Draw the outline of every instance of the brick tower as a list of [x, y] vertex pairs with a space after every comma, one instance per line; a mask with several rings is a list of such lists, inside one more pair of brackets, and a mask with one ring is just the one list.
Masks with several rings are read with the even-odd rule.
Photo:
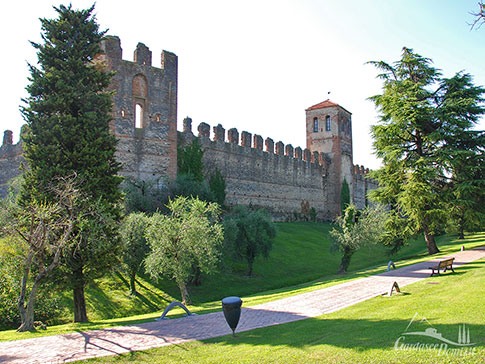
[[349, 186], [351, 196], [351, 201], [353, 201], [353, 180], [352, 133], [351, 113], [339, 105], [329, 100], [327, 100], [306, 109], [306, 128], [307, 148], [314, 152], [323, 152], [330, 160], [325, 188], [329, 197], [330, 209], [338, 213], [340, 212], [340, 193], [343, 181], [346, 180]]
[[108, 70], [116, 72], [108, 89], [113, 92], [113, 115], [112, 131], [118, 140], [116, 159], [123, 164], [120, 174], [144, 180], [153, 179], [160, 179], [166, 177], [175, 178], [177, 169], [177, 56], [171, 52], [163, 51], [161, 55], [161, 61], [160, 68], [152, 66], [152, 52], [142, 43], [138, 44], [134, 53], [133, 62], [122, 59], [122, 51], [119, 38], [114, 36], [108, 36], [101, 42], [101, 47], [104, 53], [99, 55], [97, 60], [103, 62]]

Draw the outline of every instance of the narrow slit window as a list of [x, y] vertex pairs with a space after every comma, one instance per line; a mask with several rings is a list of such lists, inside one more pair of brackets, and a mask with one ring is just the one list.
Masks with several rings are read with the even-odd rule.
[[318, 132], [318, 118], [315, 117], [313, 121], [314, 122], [313, 126], [313, 130], [314, 132]]
[[330, 131], [331, 129], [331, 120], [330, 116], [327, 115], [326, 118], [326, 131]]
[[142, 119], [143, 121], [143, 109], [141, 105], [140, 104], [136, 104], [135, 107], [135, 128], [142, 128], [143, 126]]

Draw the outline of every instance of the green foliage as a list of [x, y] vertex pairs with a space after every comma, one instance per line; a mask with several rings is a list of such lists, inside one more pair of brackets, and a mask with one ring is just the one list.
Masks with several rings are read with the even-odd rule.
[[224, 219], [225, 243], [236, 259], [245, 259], [248, 264], [248, 276], [251, 276], [253, 272], [253, 265], [256, 257], [261, 256], [268, 258], [273, 245], [273, 240], [276, 235], [276, 230], [269, 214], [264, 209], [252, 210], [244, 206], [235, 206], [233, 210]]
[[143, 261], [149, 252], [149, 246], [145, 236], [149, 222], [149, 218], [143, 213], [131, 213], [124, 220], [120, 229], [120, 235], [123, 247], [122, 259], [130, 280], [130, 292], [132, 295], [136, 295], [135, 279], [142, 266]]
[[200, 181], [195, 178], [192, 174], [179, 174], [174, 181], [169, 184], [169, 195], [171, 199], [173, 199], [179, 196], [189, 197], [193, 197], [208, 202], [214, 202], [215, 198], [213, 193], [205, 181]]
[[447, 142], [440, 150], [442, 159], [446, 161], [447, 165], [447, 171], [450, 176], [448, 183], [444, 186], [443, 191], [446, 196], [446, 205], [449, 212], [451, 229], [459, 234], [460, 238], [463, 239], [465, 230], [471, 231], [483, 228], [485, 225], [485, 160], [484, 155], [485, 135], [485, 131], [467, 130], [458, 130], [449, 136]]
[[177, 154], [178, 174], [185, 175], [191, 175], [195, 181], [201, 182], [204, 181], [203, 164], [202, 160], [204, 151], [202, 149], [198, 139], [196, 137], [191, 144], [189, 144], [183, 148], [178, 147]]
[[447, 175], [455, 173], [447, 155], [456, 155], [466, 150], [470, 151], [475, 147], [463, 146], [461, 135], [470, 130], [485, 111], [482, 105], [484, 89], [473, 85], [471, 75], [460, 72], [448, 79], [442, 77], [440, 71], [431, 66], [431, 60], [415, 53], [410, 49], [404, 47], [401, 59], [392, 65], [382, 62], [370, 62], [383, 72], [379, 76], [384, 82], [382, 94], [371, 97], [380, 112], [380, 123], [372, 127], [372, 133], [376, 155], [383, 159], [383, 167], [371, 176], [379, 181], [380, 187], [372, 196], [379, 202], [389, 205], [408, 219], [407, 226], [414, 232], [424, 232], [429, 254], [439, 252], [434, 240], [435, 233], [441, 230], [449, 212], [446, 194], [450, 181]]
[[[21, 288], [22, 270], [27, 250], [26, 246], [10, 235], [6, 235], [0, 242], [0, 330], [18, 328], [21, 323], [21, 319], [17, 305]], [[34, 316], [37, 321], [41, 321], [48, 325], [54, 324], [57, 320], [60, 311], [60, 307], [58, 298], [53, 296], [49, 289], [48, 288], [39, 291], [36, 297], [34, 311]]]
[[94, 6], [86, 10], [76, 10], [62, 5], [56, 9], [58, 17], [54, 19], [41, 19], [43, 43], [32, 43], [38, 54], [38, 67], [30, 64], [30, 83], [26, 89], [29, 94], [21, 111], [28, 125], [22, 137], [24, 153], [29, 168], [24, 171], [24, 181], [20, 193], [22, 203], [32, 200], [49, 201], [54, 198], [47, 187], [58, 178], [75, 174], [82, 181], [81, 188], [84, 195], [88, 198], [87, 207], [96, 205], [96, 210], [102, 212], [106, 223], [100, 224], [96, 221], [88, 221], [76, 227], [80, 240], [71, 243], [71, 249], [66, 249], [63, 258], [64, 272], [58, 276], [67, 278], [74, 293], [75, 321], [87, 321], [84, 300], [84, 288], [86, 281], [105, 272], [117, 258], [116, 225], [111, 222], [119, 219], [121, 195], [119, 187], [122, 178], [117, 175], [121, 165], [115, 160], [116, 138], [109, 131], [110, 113], [112, 109], [111, 94], [105, 91], [110, 83], [112, 73], [105, 72], [106, 66], [95, 57], [101, 53], [100, 42], [106, 32], [100, 30], [93, 13]]
[[154, 180], [144, 181], [129, 177], [125, 179], [122, 185], [122, 189], [125, 194], [124, 201], [125, 209], [126, 213], [139, 212], [152, 213], [158, 210], [163, 211], [165, 207], [163, 206], [168, 202], [169, 192], [167, 186], [159, 181]]
[[343, 213], [350, 203], [350, 191], [349, 186], [345, 178], [343, 179], [340, 196], [341, 208], [341, 212]]
[[394, 255], [405, 246], [408, 245], [410, 239], [413, 234], [413, 229], [409, 225], [409, 220], [400, 215], [396, 210], [392, 210], [388, 212], [387, 218], [385, 221], [381, 238], [380, 243], [389, 248], [388, 255]]
[[226, 184], [225, 179], [218, 168], [216, 168], [214, 173], [210, 176], [209, 181], [209, 187], [214, 197], [214, 202], [217, 202], [220, 206], [224, 206], [226, 195], [225, 188], [226, 190]]
[[315, 222], [316, 220], [317, 215], [316, 210], [313, 206], [310, 210], [309, 215], [310, 213], [310, 221]]
[[168, 202], [169, 215], [154, 214], [150, 219], [150, 224], [147, 230], [146, 236], [152, 250], [145, 261], [147, 272], [154, 278], [158, 278], [162, 275], [172, 278], [177, 282], [184, 303], [189, 304], [190, 300], [186, 286], [188, 280], [194, 267], [205, 273], [213, 272], [219, 259], [219, 248], [222, 244], [223, 236], [222, 226], [217, 221], [220, 212], [218, 204], [205, 202], [195, 198], [179, 197]]
[[382, 206], [368, 207], [359, 212], [354, 205], [349, 205], [344, 211], [343, 215], [337, 217], [336, 222], [338, 228], [331, 229], [330, 234], [333, 239], [331, 250], [341, 252], [343, 255], [339, 270], [339, 273], [346, 273], [353, 253], [364, 246], [378, 243], [381, 239], [387, 218], [387, 213]]

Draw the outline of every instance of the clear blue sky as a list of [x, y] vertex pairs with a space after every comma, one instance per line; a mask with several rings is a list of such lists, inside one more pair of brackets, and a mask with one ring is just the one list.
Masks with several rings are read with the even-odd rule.
[[[370, 60], [397, 61], [404, 45], [431, 59], [446, 77], [463, 70], [473, 75], [476, 84], [485, 85], [485, 28], [469, 31], [473, 18], [469, 12], [478, 10], [477, 0], [369, 0], [273, 1], [257, 0], [234, 1], [188, 0], [128, 1], [98, 0], [96, 4], [97, 19], [102, 28], [109, 28], [109, 34], [120, 36], [125, 59], [131, 59], [137, 43], [142, 42], [152, 49], [154, 66], [159, 66], [161, 49], [175, 52], [179, 57], [179, 129], [184, 116], [191, 116], [195, 126], [202, 121], [214, 125], [220, 123], [227, 129], [233, 127], [296, 146], [305, 147], [305, 108], [329, 98], [353, 113], [354, 163], [375, 169], [380, 164], [372, 154], [372, 143], [369, 133], [370, 125], [376, 123], [377, 114], [368, 97], [380, 92], [381, 83], [376, 78], [376, 69], [364, 63]], [[17, 140], [22, 120], [18, 110], [28, 76], [26, 61], [36, 63], [35, 53], [28, 40], [40, 41], [40, 17], [55, 17], [51, 6], [59, 2], [17, 0], [2, 4], [4, 17], [0, 26], [3, 50], [0, 62], [4, 81], [1, 90], [2, 113], [1, 122], [2, 129], [12, 129]], [[72, 0], [74, 8], [87, 8], [92, 1]], [[484, 129], [485, 123], [483, 119], [478, 128]]]

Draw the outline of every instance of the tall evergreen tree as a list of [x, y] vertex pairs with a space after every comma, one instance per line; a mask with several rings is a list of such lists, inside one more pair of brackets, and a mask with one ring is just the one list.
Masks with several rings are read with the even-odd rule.
[[380, 182], [380, 188], [374, 192], [374, 196], [379, 202], [392, 203], [397, 211], [407, 218], [412, 230], [424, 233], [429, 255], [439, 252], [434, 237], [436, 229], [446, 220], [447, 210], [445, 191], [449, 181], [450, 163], [443, 150], [450, 154], [459, 154], [464, 148], [459, 142], [461, 133], [472, 128], [485, 110], [481, 105], [485, 90], [481, 87], [474, 86], [470, 74], [459, 73], [448, 79], [442, 77], [440, 71], [431, 66], [431, 60], [414, 53], [412, 49], [403, 48], [402, 58], [392, 65], [384, 62], [370, 62], [383, 72], [379, 77], [384, 81], [382, 94], [371, 97], [380, 112], [380, 123], [372, 127], [375, 151], [378, 157], [382, 158], [384, 166], [372, 175]]
[[449, 183], [444, 187], [448, 193], [447, 203], [451, 222], [458, 233], [460, 239], [464, 239], [464, 230], [482, 229], [485, 225], [485, 132], [473, 130], [460, 130], [454, 135], [449, 136], [446, 144], [440, 150], [443, 159], [447, 161], [447, 173], [449, 176]]
[[91, 204], [96, 204], [106, 213], [105, 226], [86, 224], [77, 227], [81, 240], [72, 243], [71, 249], [67, 249], [62, 259], [74, 298], [75, 323], [87, 321], [84, 293], [85, 282], [94, 273], [98, 274], [109, 266], [115, 252], [116, 236], [114, 225], [108, 222], [119, 219], [121, 194], [119, 187], [122, 178], [116, 175], [120, 167], [115, 158], [116, 138], [109, 132], [110, 112], [112, 108], [111, 95], [105, 91], [113, 75], [105, 71], [102, 63], [96, 61], [96, 55], [101, 53], [100, 42], [106, 31], [100, 31], [93, 12], [94, 5], [86, 10], [76, 10], [62, 5], [56, 9], [58, 17], [54, 19], [41, 19], [42, 43], [32, 43], [38, 54], [38, 66], [30, 65], [30, 83], [26, 88], [29, 94], [22, 111], [28, 126], [27, 133], [23, 136], [25, 157], [29, 167], [24, 171], [24, 182], [20, 194], [20, 201], [32, 200], [49, 201], [53, 198], [47, 186], [55, 182], [56, 178], [76, 174], [82, 183], [81, 188]]
[[343, 179], [340, 195], [341, 208], [341, 212], [342, 214], [345, 210], [350, 204], [350, 191], [349, 186], [345, 178]]

